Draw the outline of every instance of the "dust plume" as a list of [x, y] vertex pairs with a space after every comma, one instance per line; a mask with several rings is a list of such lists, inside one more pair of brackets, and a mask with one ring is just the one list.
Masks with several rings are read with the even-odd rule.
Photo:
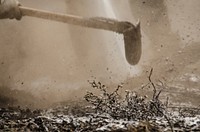
[[[142, 32], [143, 54], [139, 65], [135, 66], [130, 66], [125, 60], [123, 37], [112, 32], [86, 28], [35, 18], [23, 17], [21, 21], [5, 20], [0, 20], [0, 42], [1, 46], [0, 53], [0, 88], [1, 92], [0, 97], [1, 104], [17, 104], [39, 106], [43, 106], [62, 101], [78, 99], [84, 95], [89, 85], [87, 80], [94, 79], [109, 84], [118, 84], [128, 79], [131, 88], [144, 80], [140, 73], [150, 66], [155, 67], [159, 78], [163, 73], [167, 78], [167, 75], [176, 75], [182, 71], [180, 70], [165, 73], [165, 71], [172, 69], [184, 69], [186, 65], [190, 65], [189, 61], [183, 65], [177, 65], [182, 63], [182, 59], [178, 58], [177, 51], [185, 49], [179, 49], [189, 45], [195, 45], [199, 44], [199, 12], [199, 6], [200, 2], [197, 0], [192, 0], [189, 2], [185, 0], [176, 1], [162, 0], [103, 0], [99, 1], [89, 0], [33, 0], [20, 0], [21, 4], [24, 6], [51, 11], [55, 12], [64, 13], [86, 17], [107, 17], [134, 23], [139, 19], [141, 23]], [[191, 57], [197, 61], [199, 57]], [[135, 76], [140, 76], [139, 82]], [[172, 62], [179, 62], [176, 66]], [[188, 19], [187, 16], [195, 16]], [[196, 51], [194, 55], [199, 55]], [[182, 21], [183, 16], [185, 19]]]
[[[139, 73], [134, 67], [129, 66], [125, 59], [124, 49], [124, 45], [122, 37], [112, 32], [98, 30], [79, 27], [51, 21], [28, 17], [24, 17], [21, 21], [5, 20], [1, 20], [0, 24], [1, 44], [1, 62], [4, 63], [1, 67], [1, 83], [2, 87], [1, 89], [6, 91], [2, 97], [5, 95], [15, 103], [25, 104], [24, 100], [26, 100], [27, 104], [40, 105], [40, 106], [71, 99], [78, 98], [85, 94], [86, 89], [89, 85], [87, 80], [94, 79], [110, 84], [119, 83], [133, 75]], [[88, 1], [75, 0], [58, 0], [60, 1], [46, 0], [42, 1], [21, 0], [22, 5], [24, 6], [56, 12], [65, 13], [86, 17], [98, 16], [107, 17], [113, 17], [108, 14], [110, 6], [106, 6], [100, 1], [86, 0]], [[8, 94], [17, 91], [21, 94]]]

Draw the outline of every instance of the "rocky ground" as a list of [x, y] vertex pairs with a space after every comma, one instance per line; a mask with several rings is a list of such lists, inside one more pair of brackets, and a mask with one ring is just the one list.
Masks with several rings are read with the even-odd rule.
[[[163, 131], [167, 132], [172, 130], [167, 120], [163, 117], [156, 118], [149, 121], [142, 121], [134, 120], [130, 121], [123, 119], [117, 120], [107, 114], [103, 114], [93, 113], [84, 110], [90, 110], [87, 108], [82, 109], [75, 107], [73, 109], [69, 109], [69, 107], [57, 107], [59, 108], [44, 110], [35, 110], [16, 108], [0, 108], [1, 117], [0, 122], [0, 127], [1, 131], [43, 131], [48, 132], [53, 131], [57, 132], [68, 131], [68, 132], [73, 131], [81, 132], [86, 131], [105, 132], [103, 131], [112, 132], [110, 131], [117, 132], [150, 132]], [[200, 131], [200, 115], [186, 116], [181, 115], [177, 112], [173, 112], [170, 116], [170, 120], [173, 124], [172, 126], [174, 131], [178, 132], [195, 131]], [[74, 109], [77, 113], [71, 113]], [[198, 110], [198, 114], [200, 114], [200, 110]]]
[[151, 99], [146, 96], [141, 96], [134, 92], [126, 90], [125, 97], [121, 97], [117, 92], [123, 87], [120, 85], [112, 92], [107, 92], [107, 87], [99, 82], [94, 81], [90, 82], [91, 85], [94, 89], [99, 90], [100, 94], [89, 92], [84, 96], [85, 101], [81, 102], [77, 102], [63, 103], [51, 108], [41, 110], [37, 109], [33, 110], [26, 108], [14, 107], [0, 108], [0, 130], [4, 132], [5, 131], [31, 131], [54, 132], [64, 132], [62, 131], [71, 132], [86, 132], [88, 131], [101, 132], [166, 132], [170, 131], [179, 132], [200, 131], [200, 108], [198, 107], [193, 108], [183, 107], [174, 107], [170, 106], [168, 101], [163, 102], [160, 99], [161, 90], [157, 90], [153, 82], [151, 82], [151, 78], [149, 76], [150, 83], [150, 87], [153, 87], [153, 94]]

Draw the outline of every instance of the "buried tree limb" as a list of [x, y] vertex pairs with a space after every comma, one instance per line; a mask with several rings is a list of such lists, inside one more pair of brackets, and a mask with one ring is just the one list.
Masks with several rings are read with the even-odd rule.
[[129, 22], [124, 21], [120, 21], [113, 19], [98, 17], [86, 18], [72, 15], [60, 14], [55, 13], [41, 10], [33, 9], [21, 6], [20, 9], [22, 13], [23, 16], [28, 16], [46, 19], [55, 21], [62, 22], [70, 24], [77, 25], [84, 27], [99, 29], [111, 31], [113, 31], [117, 33], [123, 34], [125, 47], [125, 55], [127, 60], [129, 64], [134, 65], [135, 65], [139, 62], [141, 55], [141, 40], [140, 23], [138, 22], [136, 26], [135, 26]]

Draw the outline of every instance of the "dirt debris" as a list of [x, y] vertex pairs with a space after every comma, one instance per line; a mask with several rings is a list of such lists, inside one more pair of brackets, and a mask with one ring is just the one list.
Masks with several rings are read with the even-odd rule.
[[[60, 132], [66, 131], [67, 132], [85, 132], [89, 131], [98, 132], [162, 132], [177, 131], [181, 132], [188, 131], [200, 131], [200, 108], [196, 108], [176, 107], [168, 106], [168, 103], [164, 102], [160, 100], [159, 95], [162, 93], [156, 89], [153, 90], [154, 93], [151, 100], [150, 98], [148, 101], [148, 97], [141, 96], [133, 91], [125, 91], [126, 95], [124, 99], [118, 94], [118, 90], [124, 86], [120, 85], [112, 92], [108, 92], [106, 86], [99, 82], [94, 81], [90, 82], [92, 87], [96, 89], [101, 91], [99, 96], [91, 92], [87, 92], [85, 96], [86, 102], [78, 102], [74, 103], [62, 104], [53, 108], [40, 110], [38, 109], [32, 110], [27, 108], [13, 107], [4, 108], [0, 108], [0, 129], [3, 131], [40, 131], [49, 132], [53, 131]], [[152, 81], [149, 85], [154, 86]]]
[[[23, 109], [17, 108], [1, 108], [0, 111], [1, 115], [0, 124], [0, 129], [3, 131], [46, 131], [44, 132], [56, 131], [60, 132], [65, 131], [75, 131], [79, 132], [88, 131], [101, 132], [105, 131], [110, 132], [136, 132], [140, 131], [149, 132], [154, 131], [152, 132], [167, 131], [165, 132], [171, 131], [169, 125], [164, 117], [158, 117], [152, 120], [146, 121], [145, 120], [137, 121], [121, 119], [117, 120], [112, 117], [108, 114], [104, 113], [100, 114], [101, 113], [86, 112], [83, 116], [73, 113], [75, 115], [65, 114], [69, 112], [69, 107], [58, 107], [53, 109], [43, 110], [35, 110]], [[169, 117], [173, 123], [173, 127], [174, 131], [200, 131], [200, 116], [196, 115], [191, 117], [185, 117], [181, 116], [175, 112]], [[88, 110], [92, 108], [87, 107]], [[79, 109], [83, 109], [80, 106]]]

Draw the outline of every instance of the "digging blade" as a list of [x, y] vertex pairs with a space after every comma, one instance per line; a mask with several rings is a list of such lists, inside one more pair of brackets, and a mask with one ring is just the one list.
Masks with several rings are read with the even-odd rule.
[[125, 51], [126, 60], [127, 60], [129, 64], [134, 65], [136, 65], [139, 61], [141, 57], [142, 51], [141, 36], [140, 23], [138, 22], [136, 26], [132, 25], [131, 23], [127, 23], [130, 27], [126, 30], [125, 31], [123, 34], [124, 35]]

